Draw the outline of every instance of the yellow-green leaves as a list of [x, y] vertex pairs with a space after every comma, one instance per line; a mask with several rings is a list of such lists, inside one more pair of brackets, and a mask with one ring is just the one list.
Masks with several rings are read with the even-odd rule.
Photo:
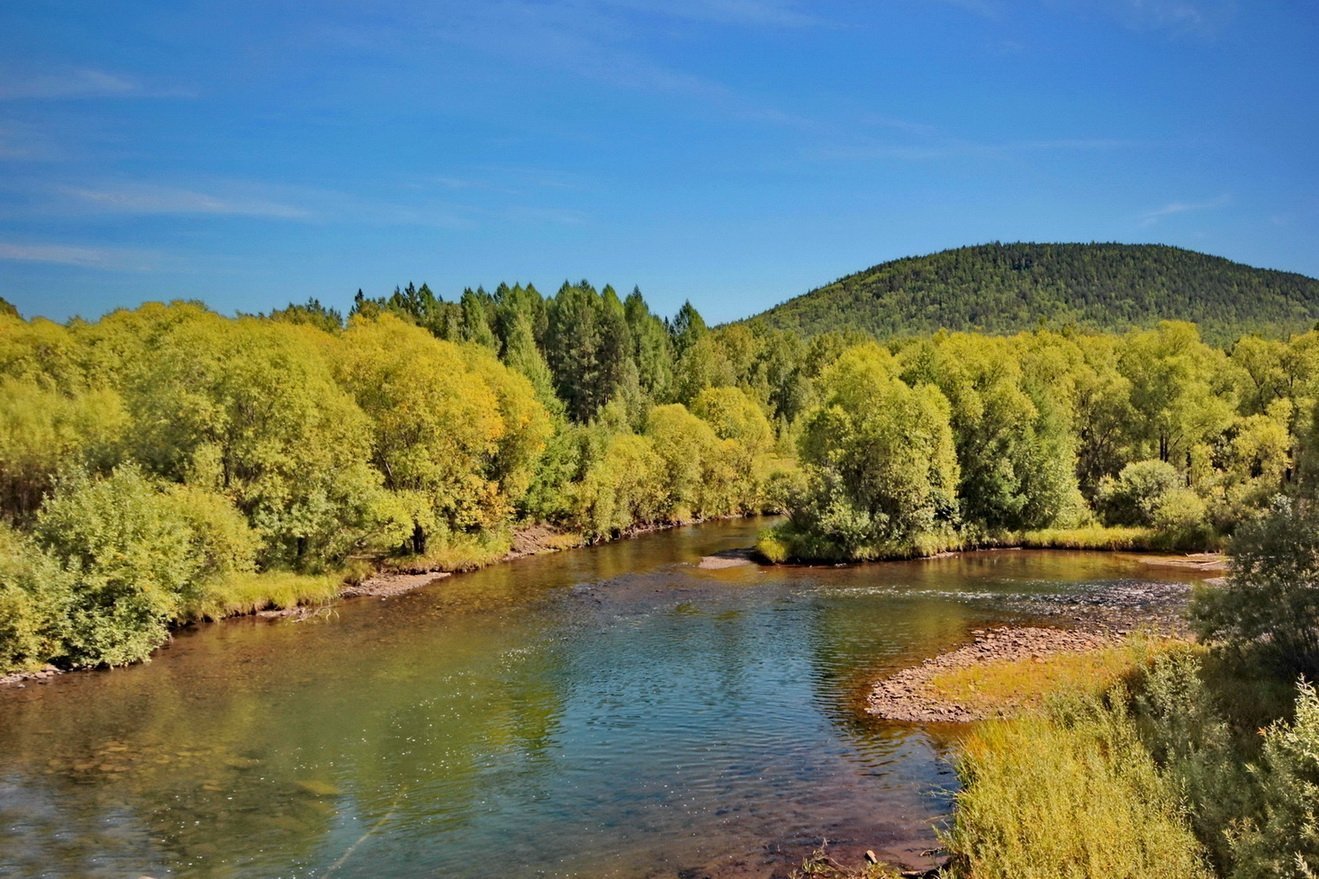
[[824, 403], [809, 419], [800, 446], [809, 481], [807, 495], [792, 511], [792, 527], [813, 546], [804, 554], [843, 558], [869, 558], [914, 554], [951, 529], [956, 517], [956, 488], [959, 474], [950, 422], [950, 406], [940, 391], [931, 385], [908, 386], [897, 375], [895, 361], [887, 351], [872, 343], [849, 349], [820, 377]]
[[128, 422], [119, 394], [110, 389], [94, 389], [69, 394], [47, 386], [34, 377], [10, 378], [0, 378], [0, 511], [13, 521], [26, 522], [32, 517], [59, 470], [73, 466], [100, 467], [110, 465], [118, 457]]
[[336, 350], [336, 371], [340, 381], [371, 420], [371, 461], [390, 490], [407, 496], [419, 544], [424, 545], [425, 533], [437, 527], [460, 529], [494, 526], [506, 518], [527, 490], [550, 432], [550, 419], [528, 379], [504, 367], [486, 351], [436, 339], [428, 333], [386, 314], [377, 319], [355, 318]]
[[237, 536], [244, 526], [222, 510], [222, 502], [187, 494], [170, 494], [135, 467], [124, 465], [102, 480], [77, 472], [63, 478], [37, 518], [36, 536], [71, 578], [67, 640], [61, 653], [78, 665], [120, 665], [143, 659], [167, 637], [167, 624], [179, 615], [186, 601], [197, 593], [208, 576], [246, 563], [250, 568], [250, 545]]

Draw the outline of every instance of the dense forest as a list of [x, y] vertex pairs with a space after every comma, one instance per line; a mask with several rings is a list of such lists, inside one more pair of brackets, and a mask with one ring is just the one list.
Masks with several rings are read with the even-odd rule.
[[[863, 559], [925, 554], [943, 549], [1010, 542], [1062, 543], [1112, 545], [1120, 531], [1085, 531], [1096, 524], [1126, 528], [1130, 546], [1203, 548], [1230, 534], [1290, 484], [1310, 477], [1315, 404], [1319, 397], [1319, 333], [1311, 331], [1285, 342], [1245, 336], [1227, 352], [1204, 343], [1191, 323], [1163, 322], [1155, 328], [1116, 335], [1037, 331], [1010, 337], [957, 333], [889, 343], [862, 343], [843, 352], [813, 383], [815, 405], [797, 423], [801, 474], [780, 494], [790, 519], [761, 543], [770, 558]], [[1046, 529], [1071, 529], [1069, 536], [1050, 536]]]
[[0, 314], [0, 667], [121, 664], [145, 658], [179, 622], [329, 597], [343, 581], [394, 557], [413, 569], [442, 569], [493, 560], [509, 550], [515, 525], [536, 521], [593, 541], [651, 525], [760, 511], [776, 457], [767, 381], [735, 381], [731, 364], [693, 307], [667, 321], [653, 315], [638, 292], [624, 300], [582, 282], [546, 299], [531, 288], [501, 286], [493, 295], [471, 290], [452, 303], [411, 285], [377, 301], [359, 296], [348, 320], [314, 301], [262, 316], [223, 317], [196, 303], [151, 304], [65, 325]]
[[750, 319], [759, 325], [811, 334], [853, 326], [882, 338], [935, 332], [940, 329], [1010, 333], [1046, 326], [1057, 329], [1073, 325], [1090, 330], [1118, 330], [1151, 326], [1162, 318], [1196, 322], [1207, 340], [1223, 345], [1248, 332], [1277, 337], [1311, 328], [1319, 317], [1319, 281], [1301, 275], [1253, 268], [1216, 257], [1164, 245], [997, 243], [953, 249], [932, 255], [894, 260], [863, 270], [793, 299]]
[[655, 315], [637, 289], [625, 297], [582, 281], [547, 296], [521, 285], [466, 291], [450, 301], [412, 283], [376, 299], [359, 293], [347, 317], [313, 300], [261, 315], [223, 317], [196, 303], [151, 304], [65, 325], [0, 313], [0, 666], [117, 664], [143, 659], [179, 622], [324, 599], [381, 564], [426, 571], [459, 568], [503, 557], [520, 528], [533, 524], [587, 542], [668, 523], [770, 510], [789, 514], [760, 547], [770, 559], [868, 559], [1022, 541], [1205, 547], [1230, 534], [1288, 484], [1304, 478], [1319, 384], [1319, 332], [1280, 341], [1247, 335], [1225, 349], [1206, 344], [1192, 324], [1171, 322], [1121, 335], [1041, 329], [1008, 337], [945, 332], [879, 343], [856, 332], [811, 335], [739, 324], [710, 328], [689, 303], [669, 319]]

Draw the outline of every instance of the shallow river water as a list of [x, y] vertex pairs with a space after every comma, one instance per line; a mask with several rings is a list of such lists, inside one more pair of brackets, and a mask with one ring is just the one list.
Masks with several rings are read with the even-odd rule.
[[821, 840], [850, 860], [869, 848], [915, 864], [934, 843], [933, 827], [947, 810], [955, 781], [948, 763], [956, 731], [874, 721], [860, 710], [868, 681], [964, 642], [975, 627], [1036, 618], [1054, 602], [1120, 583], [1192, 578], [1103, 554], [999, 552], [857, 567], [699, 569], [702, 555], [750, 544], [763, 523], [744, 521], [680, 529], [581, 551], [531, 558], [448, 579], [403, 597], [348, 602], [305, 621], [240, 619], [182, 634], [150, 664], [0, 690], [0, 876], [380, 877], [384, 876], [715, 877], [783, 875]]

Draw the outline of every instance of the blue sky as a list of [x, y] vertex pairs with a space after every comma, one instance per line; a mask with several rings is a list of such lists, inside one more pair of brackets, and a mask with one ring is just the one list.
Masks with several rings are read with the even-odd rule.
[[732, 320], [884, 259], [995, 240], [1164, 242], [1319, 277], [1319, 6], [1308, 0], [889, 0], [797, 3], [790, 0], [570, 0], [566, 2], [281, 2], [10, 2], [0, 5], [0, 293], [27, 314], [89, 316], [149, 299], [200, 298], [222, 311], [265, 310], [312, 296], [345, 309], [358, 287], [376, 295], [413, 280], [452, 298], [464, 287], [522, 280], [551, 293], [565, 278], [641, 288], [658, 312], [671, 313], [689, 297], [711, 321]]

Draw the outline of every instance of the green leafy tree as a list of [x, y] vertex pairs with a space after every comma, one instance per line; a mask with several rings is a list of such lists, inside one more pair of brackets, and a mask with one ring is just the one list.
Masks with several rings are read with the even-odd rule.
[[379, 493], [379, 481], [369, 468], [370, 426], [362, 412], [335, 382], [329, 362], [331, 338], [312, 327], [250, 319], [228, 320], [203, 312], [168, 327], [158, 338], [152, 355], [128, 366], [123, 396], [133, 424], [132, 449], [135, 457], [167, 480], [190, 483], [230, 496], [264, 538], [263, 564], [315, 569], [337, 562], [368, 538]]
[[648, 418], [645, 433], [663, 463], [664, 484], [667, 496], [663, 508], [668, 519], [680, 521], [726, 513], [728, 486], [725, 480], [716, 479], [716, 458], [722, 451], [719, 440], [711, 426], [694, 415], [679, 403], [654, 407]]
[[31, 377], [22, 379], [0, 378], [0, 512], [12, 521], [29, 523], [60, 470], [79, 466], [98, 470], [108, 468], [117, 460], [127, 426], [127, 417], [119, 395], [111, 389], [96, 389], [70, 394], [46, 387]]
[[1153, 330], [1132, 333], [1124, 338], [1118, 352], [1118, 368], [1130, 383], [1135, 432], [1143, 457], [1154, 457], [1181, 466], [1195, 445], [1217, 436], [1231, 424], [1235, 408], [1231, 393], [1231, 375], [1224, 355], [1203, 344], [1195, 327], [1189, 324], [1166, 321]]
[[665, 477], [665, 463], [649, 438], [622, 432], [609, 439], [598, 462], [588, 470], [578, 489], [578, 525], [591, 536], [608, 538], [636, 527], [658, 522], [668, 517], [669, 494]]
[[527, 490], [549, 431], [549, 419], [527, 380], [512, 373], [483, 351], [438, 340], [387, 315], [375, 320], [353, 320], [338, 351], [338, 377], [372, 421], [371, 460], [390, 491], [409, 498], [412, 550], [424, 553], [429, 536], [438, 530], [466, 530], [497, 525]]
[[918, 554], [948, 540], [957, 515], [956, 490], [959, 475], [947, 401], [934, 385], [907, 386], [898, 378], [896, 365], [888, 352], [873, 343], [849, 349], [821, 376], [822, 406], [808, 418], [799, 448], [808, 483], [807, 493], [790, 504], [790, 524], [784, 533], [798, 556], [862, 559]]
[[962, 334], [943, 336], [902, 352], [909, 365], [903, 374], [911, 383], [928, 382], [938, 386], [951, 405], [951, 419], [961, 476], [958, 492], [964, 521], [977, 523], [991, 530], [1016, 530], [1047, 527], [1059, 518], [1077, 493], [1074, 446], [1064, 418], [1050, 408], [1039, 407], [1025, 389], [1017, 354], [1012, 340]]

